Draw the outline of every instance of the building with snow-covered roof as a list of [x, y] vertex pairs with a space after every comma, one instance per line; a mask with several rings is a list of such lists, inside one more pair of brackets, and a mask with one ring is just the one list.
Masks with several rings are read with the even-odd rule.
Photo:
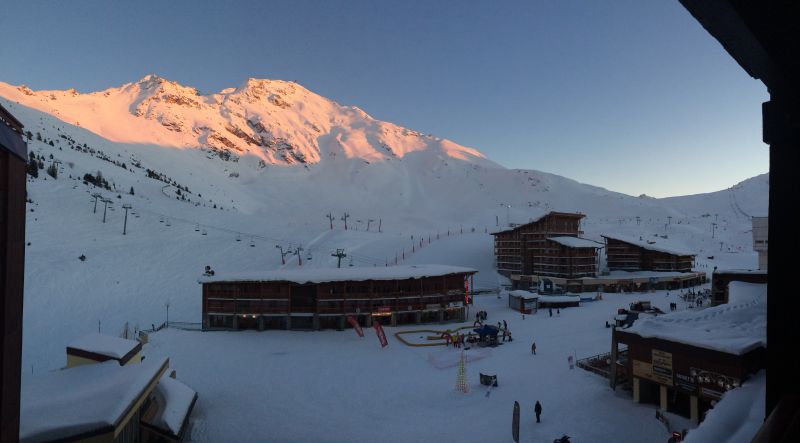
[[180, 442], [189, 428], [189, 419], [197, 398], [196, 392], [176, 379], [175, 370], [168, 377], [169, 358], [146, 360], [141, 354], [141, 342], [99, 334], [90, 334], [72, 341], [67, 348], [68, 367], [28, 377], [22, 387], [21, 426], [19, 430], [19, 441], [26, 442], [67, 441], [90, 442]]
[[25, 252], [26, 170], [28, 159], [27, 147], [23, 137], [23, 125], [0, 104], [0, 253], [3, 257], [0, 261], [0, 329], [2, 336], [0, 344], [0, 415], [2, 422], [0, 429], [0, 441], [14, 441], [18, 430], [19, 398], [21, 369], [22, 329]]
[[639, 319], [629, 328], [612, 330], [611, 362], [610, 379], [612, 388], [622, 384], [630, 385], [635, 401], [655, 403], [663, 410], [686, 416], [698, 423], [705, 412], [729, 390], [739, 386], [766, 365], [767, 284], [731, 282], [729, 304], [702, 309], [693, 309]]
[[117, 362], [109, 361], [38, 374], [26, 378], [22, 386], [19, 440], [25, 442], [68, 441], [105, 442], [131, 442], [140, 441], [140, 425], [139, 420], [143, 407], [169, 365], [168, 358], [145, 360], [142, 364], [120, 366]]
[[492, 233], [494, 240], [494, 251], [496, 258], [498, 272], [509, 277], [513, 275], [532, 275], [574, 278], [597, 275], [597, 250], [604, 246], [600, 243], [578, 237], [582, 232], [579, 227], [584, 214], [552, 211], [530, 222]]
[[637, 238], [615, 234], [613, 235], [604, 234], [608, 270], [638, 271], [642, 270], [651, 271], [667, 271], [690, 272], [694, 264], [695, 253], [681, 246], [659, 237], [645, 238], [641, 237]]
[[67, 359], [67, 367], [72, 367], [86, 364], [90, 364], [112, 360], [116, 361], [121, 365], [125, 365], [129, 363], [137, 363], [141, 361], [142, 342], [98, 333], [92, 333], [74, 340], [68, 344], [66, 349]]
[[715, 268], [712, 274], [711, 295], [711, 305], [714, 306], [728, 303], [729, 297], [729, 287], [731, 282], [736, 281], [765, 284], [768, 283], [768, 273], [766, 270], [738, 269], [728, 269], [720, 270]]
[[470, 290], [475, 269], [441, 265], [406, 265], [387, 267], [304, 269], [279, 270], [201, 277], [202, 291], [203, 327], [231, 329], [342, 329], [353, 322], [370, 327], [374, 321], [392, 325], [408, 323], [464, 321], [466, 305], [471, 303]]

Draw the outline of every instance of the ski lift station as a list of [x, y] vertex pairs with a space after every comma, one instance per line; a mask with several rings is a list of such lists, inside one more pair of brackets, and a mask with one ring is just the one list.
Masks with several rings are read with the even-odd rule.
[[348, 324], [347, 317], [353, 317], [361, 326], [372, 326], [374, 321], [389, 325], [465, 321], [467, 305], [471, 303], [472, 278], [477, 271], [470, 268], [440, 265], [410, 265], [387, 267], [349, 267], [345, 268], [276, 270], [243, 274], [218, 275], [201, 277], [202, 291], [202, 316], [204, 329], [344, 329]]

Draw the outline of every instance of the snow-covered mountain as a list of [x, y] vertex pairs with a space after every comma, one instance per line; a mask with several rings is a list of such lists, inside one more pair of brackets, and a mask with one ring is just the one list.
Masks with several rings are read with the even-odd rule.
[[73, 89], [62, 91], [33, 91], [25, 86], [16, 87], [0, 82], [0, 94], [6, 98], [55, 116], [68, 123], [80, 126], [110, 141], [132, 144], [151, 144], [179, 148], [199, 148], [227, 160], [237, 161], [242, 157], [255, 157], [261, 165], [317, 164], [326, 156], [342, 156], [346, 158], [359, 158], [371, 162], [403, 157], [413, 151], [434, 150], [445, 156], [472, 161], [477, 164], [492, 165], [478, 151], [429, 135], [424, 135], [389, 123], [376, 120], [355, 106], [344, 106], [320, 96], [293, 82], [275, 80], [249, 79], [238, 87], [225, 89], [215, 94], [201, 95], [197, 90], [154, 75], [149, 75], [136, 82], [87, 94], [81, 94]]
[[[34, 373], [59, 366], [65, 342], [87, 331], [118, 332], [126, 322], [144, 327], [164, 321], [165, 302], [169, 302], [171, 320], [200, 321], [200, 296], [196, 278], [208, 264], [219, 273], [288, 267], [336, 267], [335, 248], [345, 248], [347, 266], [380, 266], [432, 262], [476, 267], [476, 285], [490, 288], [505, 280], [494, 272], [491, 231], [512, 222], [522, 223], [549, 210], [578, 211], [588, 215], [582, 225], [587, 237], [599, 240], [602, 233], [655, 237], [698, 252], [698, 269], [711, 271], [714, 266], [756, 267], [757, 257], [751, 248], [750, 216], [767, 214], [768, 175], [764, 174], [716, 193], [665, 199], [628, 196], [545, 172], [502, 168], [476, 150], [374, 119], [358, 108], [340, 105], [291, 82], [250, 79], [241, 86], [209, 95], [154, 76], [101, 92], [41, 91], [0, 83], [0, 100], [29, 130], [29, 150], [44, 169], [28, 181], [29, 210], [27, 228], [24, 360]], [[111, 202], [107, 211], [90, 196], [99, 192]], [[131, 204], [125, 236], [123, 204]], [[282, 259], [277, 245], [296, 252]], [[45, 172], [53, 164], [57, 179]]]

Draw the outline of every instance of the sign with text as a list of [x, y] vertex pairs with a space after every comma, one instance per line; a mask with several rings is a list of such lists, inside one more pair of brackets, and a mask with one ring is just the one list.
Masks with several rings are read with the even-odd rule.
[[651, 381], [653, 377], [652, 372], [652, 365], [648, 363], [641, 361], [633, 359], [632, 362], [632, 367], [633, 375], [638, 377], [645, 378]]
[[653, 380], [669, 386], [673, 386], [673, 377], [672, 354], [664, 351], [653, 349], [652, 352], [652, 372]]
[[690, 375], [683, 374], [676, 372], [674, 382], [675, 380], [675, 386], [683, 390], [688, 392], [693, 393], [697, 391], [697, 385], [694, 380]]

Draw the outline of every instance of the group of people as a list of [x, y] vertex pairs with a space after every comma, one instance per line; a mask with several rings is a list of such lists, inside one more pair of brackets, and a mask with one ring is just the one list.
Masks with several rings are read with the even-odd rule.
[[451, 342], [454, 348], [462, 348], [467, 343], [473, 344], [476, 340], [473, 334], [466, 334], [456, 333], [454, 337], [449, 334], [443, 334], [446, 341], [446, 346], [450, 346]]
[[[549, 316], [551, 317], [553, 316], [553, 312], [552, 308], [548, 308], [549, 312]], [[557, 316], [560, 315], [560, 308], [557, 308], [556, 311]]]

